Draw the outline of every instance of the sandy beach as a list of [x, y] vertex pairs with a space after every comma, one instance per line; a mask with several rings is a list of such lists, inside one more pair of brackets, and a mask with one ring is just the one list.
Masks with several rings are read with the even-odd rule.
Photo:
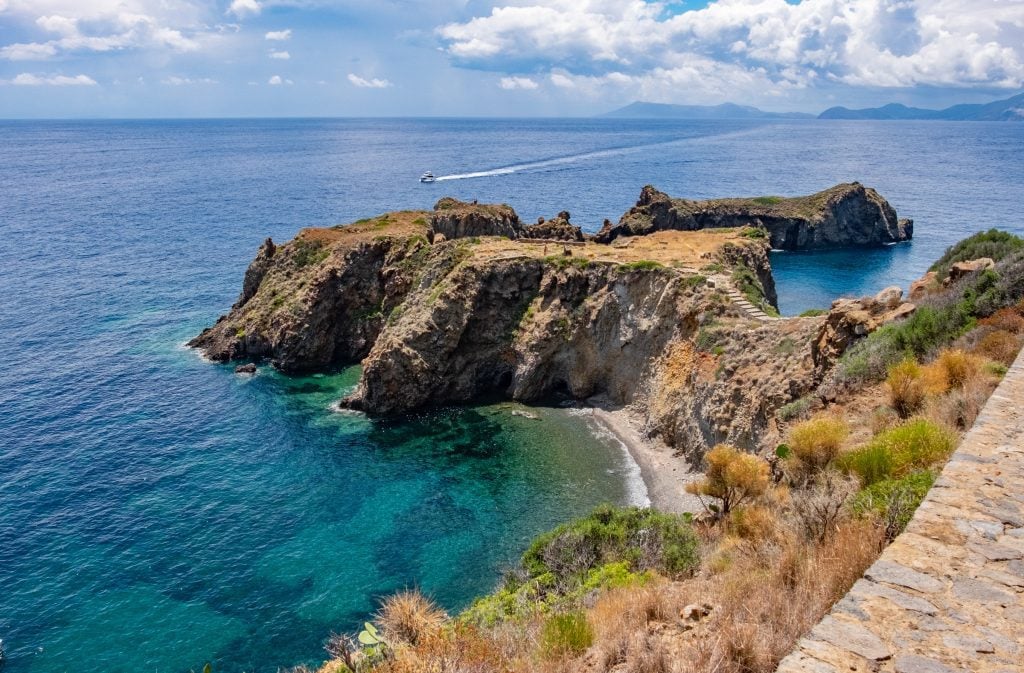
[[639, 423], [627, 408], [609, 409], [596, 406], [592, 408], [592, 417], [599, 426], [612, 434], [625, 446], [633, 460], [638, 464], [653, 507], [668, 512], [701, 512], [703, 508], [698, 498], [684, 491], [686, 484], [700, 477], [699, 473], [694, 473], [685, 458], [674, 456], [672, 449], [659, 440], [646, 439], [639, 429]]

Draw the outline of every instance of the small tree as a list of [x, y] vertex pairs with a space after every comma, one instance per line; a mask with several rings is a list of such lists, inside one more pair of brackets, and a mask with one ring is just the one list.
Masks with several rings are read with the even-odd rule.
[[704, 479], [686, 485], [689, 493], [716, 498], [722, 503], [719, 512], [722, 516], [729, 514], [738, 505], [746, 501], [761, 496], [766, 490], [769, 483], [769, 471], [767, 463], [757, 456], [745, 453], [728, 444], [719, 444], [706, 454], [707, 470]]

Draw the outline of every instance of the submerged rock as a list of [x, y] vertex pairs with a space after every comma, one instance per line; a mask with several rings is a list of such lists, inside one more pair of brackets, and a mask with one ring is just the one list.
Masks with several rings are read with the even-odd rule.
[[871, 246], [909, 240], [913, 233], [913, 221], [899, 218], [891, 205], [874, 190], [855, 182], [838, 185], [810, 196], [787, 198], [770, 196], [766, 197], [696, 201], [673, 198], [649, 185], [644, 187], [636, 204], [615, 225], [603, 227], [594, 239], [607, 244], [618, 237], [641, 235], [660, 230], [696, 230], [710, 228], [755, 226], [764, 228], [768, 233], [771, 245], [774, 249], [797, 250], [851, 246]]

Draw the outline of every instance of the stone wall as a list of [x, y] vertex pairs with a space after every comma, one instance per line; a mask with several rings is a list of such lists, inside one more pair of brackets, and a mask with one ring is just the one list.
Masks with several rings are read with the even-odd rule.
[[905, 530], [857, 582], [850, 591], [777, 668], [781, 673], [830, 673], [872, 671], [905, 673], [996, 672], [1024, 671], [1024, 409], [1024, 354], [1020, 355], [1001, 383]]

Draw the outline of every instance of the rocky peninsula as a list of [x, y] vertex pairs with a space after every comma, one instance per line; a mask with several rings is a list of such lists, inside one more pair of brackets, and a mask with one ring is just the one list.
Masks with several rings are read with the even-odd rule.
[[359, 386], [341, 405], [373, 414], [401, 413], [429, 404], [466, 403], [488, 393], [537, 404], [561, 394], [581, 401], [598, 396], [608, 408], [629, 408], [639, 432], [694, 460], [724, 440], [749, 450], [763, 448], [779, 437], [776, 410], [814, 390], [841, 351], [880, 325], [911, 310], [898, 293], [837, 305], [828, 316], [775, 320], [776, 300], [768, 253], [771, 247], [806, 248], [828, 244], [867, 245], [908, 239], [913, 229], [874, 191], [853, 182], [807, 197], [695, 202], [671, 199], [651, 187], [644, 187], [637, 205], [594, 237], [586, 237], [566, 213], [526, 226], [510, 206], [441, 199], [432, 211], [398, 211], [339, 227], [306, 229], [283, 246], [266, 240], [245, 275], [242, 292], [232, 311], [189, 343], [216, 361], [267, 359], [282, 372], [309, 372], [340, 363], [363, 362]]

